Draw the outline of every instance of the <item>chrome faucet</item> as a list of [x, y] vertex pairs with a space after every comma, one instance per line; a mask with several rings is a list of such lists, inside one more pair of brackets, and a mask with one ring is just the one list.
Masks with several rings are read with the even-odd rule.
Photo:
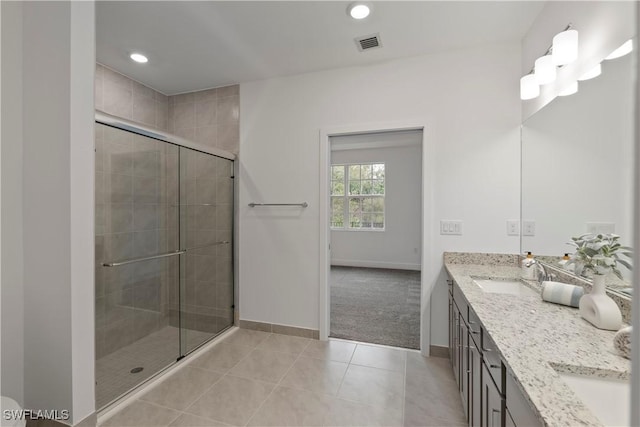
[[540, 262], [534, 261], [534, 268], [538, 269], [537, 270], [537, 279], [540, 284], [544, 281], [550, 281], [555, 280], [556, 276], [555, 274], [547, 272], [547, 271], [544, 266]]

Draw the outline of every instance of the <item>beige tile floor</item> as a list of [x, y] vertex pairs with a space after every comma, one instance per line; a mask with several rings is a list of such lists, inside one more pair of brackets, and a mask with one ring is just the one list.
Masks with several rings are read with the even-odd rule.
[[448, 360], [422, 357], [418, 352], [340, 340], [320, 341], [241, 329], [234, 332], [206, 353], [193, 361], [101, 424], [105, 426], [403, 426], [465, 426], [461, 402]]

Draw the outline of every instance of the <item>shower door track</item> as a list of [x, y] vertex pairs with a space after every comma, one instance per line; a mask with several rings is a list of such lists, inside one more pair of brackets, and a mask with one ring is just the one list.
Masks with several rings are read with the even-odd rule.
[[237, 157], [234, 154], [215, 147], [210, 147], [164, 132], [154, 129], [145, 126], [131, 121], [107, 114], [99, 110], [95, 110], [95, 121], [101, 124], [127, 131], [158, 140], [208, 154], [234, 161]]

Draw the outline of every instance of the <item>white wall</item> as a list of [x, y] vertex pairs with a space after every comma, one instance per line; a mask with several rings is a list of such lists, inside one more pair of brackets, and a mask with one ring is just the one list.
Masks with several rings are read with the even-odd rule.
[[[339, 69], [241, 84], [241, 126], [239, 196], [240, 237], [239, 242], [240, 318], [318, 329], [319, 253], [319, 223], [319, 129], [410, 120], [427, 124], [426, 136], [433, 145], [435, 171], [428, 171], [434, 179], [433, 198], [430, 202], [433, 218], [464, 220], [464, 236], [440, 236], [438, 223], [432, 224], [433, 241], [425, 243], [434, 255], [423, 267], [425, 298], [431, 298], [432, 345], [447, 346], [447, 290], [442, 265], [442, 251], [449, 250], [513, 253], [519, 250], [519, 238], [506, 236], [506, 220], [519, 217], [519, 139], [520, 105], [519, 97], [520, 48], [517, 42], [393, 61], [373, 66]], [[295, 202], [305, 200], [311, 204], [307, 209], [253, 209], [246, 207], [249, 202]]]
[[422, 155], [421, 148], [422, 132], [417, 132], [419, 145], [381, 148], [355, 149], [332, 151], [331, 156], [332, 164], [379, 162], [385, 163], [385, 231], [354, 230], [331, 230], [331, 265], [340, 265], [381, 268], [394, 268], [416, 270], [420, 270], [421, 246], [421, 161]]
[[638, 2], [630, 1], [548, 1], [523, 39], [522, 44], [522, 56], [521, 77], [531, 70], [536, 59], [544, 54], [551, 45], [553, 36], [563, 31], [570, 22], [579, 33], [579, 53], [578, 60], [558, 70], [558, 79], [553, 83], [542, 87], [540, 96], [534, 100], [523, 101], [522, 112], [523, 120], [529, 117], [553, 99], [560, 90], [597, 64], [625, 41], [636, 35], [635, 9]]
[[94, 237], [95, 211], [94, 194], [95, 165], [94, 92], [86, 88], [93, 88], [95, 79], [95, 2], [72, 2], [70, 13], [70, 119], [69, 155], [70, 163], [70, 202], [69, 209], [71, 250], [70, 254], [71, 290], [72, 382], [73, 422], [77, 424], [95, 411], [95, 274]]
[[[2, 183], [7, 184], [7, 177], [16, 179], [2, 188], [3, 226], [2, 244], [4, 255], [2, 259], [3, 284], [8, 279], [15, 280], [13, 286], [3, 287], [3, 356], [10, 354], [9, 358], [3, 357], [3, 395], [5, 390], [5, 372], [12, 372], [11, 394], [28, 409], [71, 410], [72, 419], [68, 422], [77, 423], [94, 411], [94, 403], [93, 194], [93, 86], [95, 61], [94, 52], [94, 4], [90, 2], [26, 2], [19, 4], [3, 4], [3, 31], [11, 29], [13, 47], [22, 51], [22, 57], [3, 45], [3, 87], [2, 110], [3, 120], [13, 118], [12, 128], [2, 128]], [[5, 91], [5, 78], [16, 74], [22, 77], [11, 81], [11, 89]], [[5, 54], [18, 62], [7, 63]], [[8, 18], [16, 20], [5, 27]], [[7, 220], [17, 221], [8, 225]]]
[[1, 79], [2, 104], [1, 163], [1, 222], [2, 234], [1, 245], [2, 259], [1, 277], [2, 329], [1, 333], [2, 345], [1, 394], [13, 398], [22, 405], [24, 401], [23, 377], [24, 369], [24, 339], [23, 264], [22, 255], [23, 249], [22, 234], [23, 230], [22, 207], [22, 4], [18, 2], [2, 2], [1, 47], [2, 62]]

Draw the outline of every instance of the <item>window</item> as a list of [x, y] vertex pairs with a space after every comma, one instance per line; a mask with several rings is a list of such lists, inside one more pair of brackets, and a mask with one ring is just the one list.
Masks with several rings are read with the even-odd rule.
[[331, 228], [336, 229], [379, 230], [384, 229], [385, 195], [385, 163], [371, 163], [363, 164], [331, 165]]

